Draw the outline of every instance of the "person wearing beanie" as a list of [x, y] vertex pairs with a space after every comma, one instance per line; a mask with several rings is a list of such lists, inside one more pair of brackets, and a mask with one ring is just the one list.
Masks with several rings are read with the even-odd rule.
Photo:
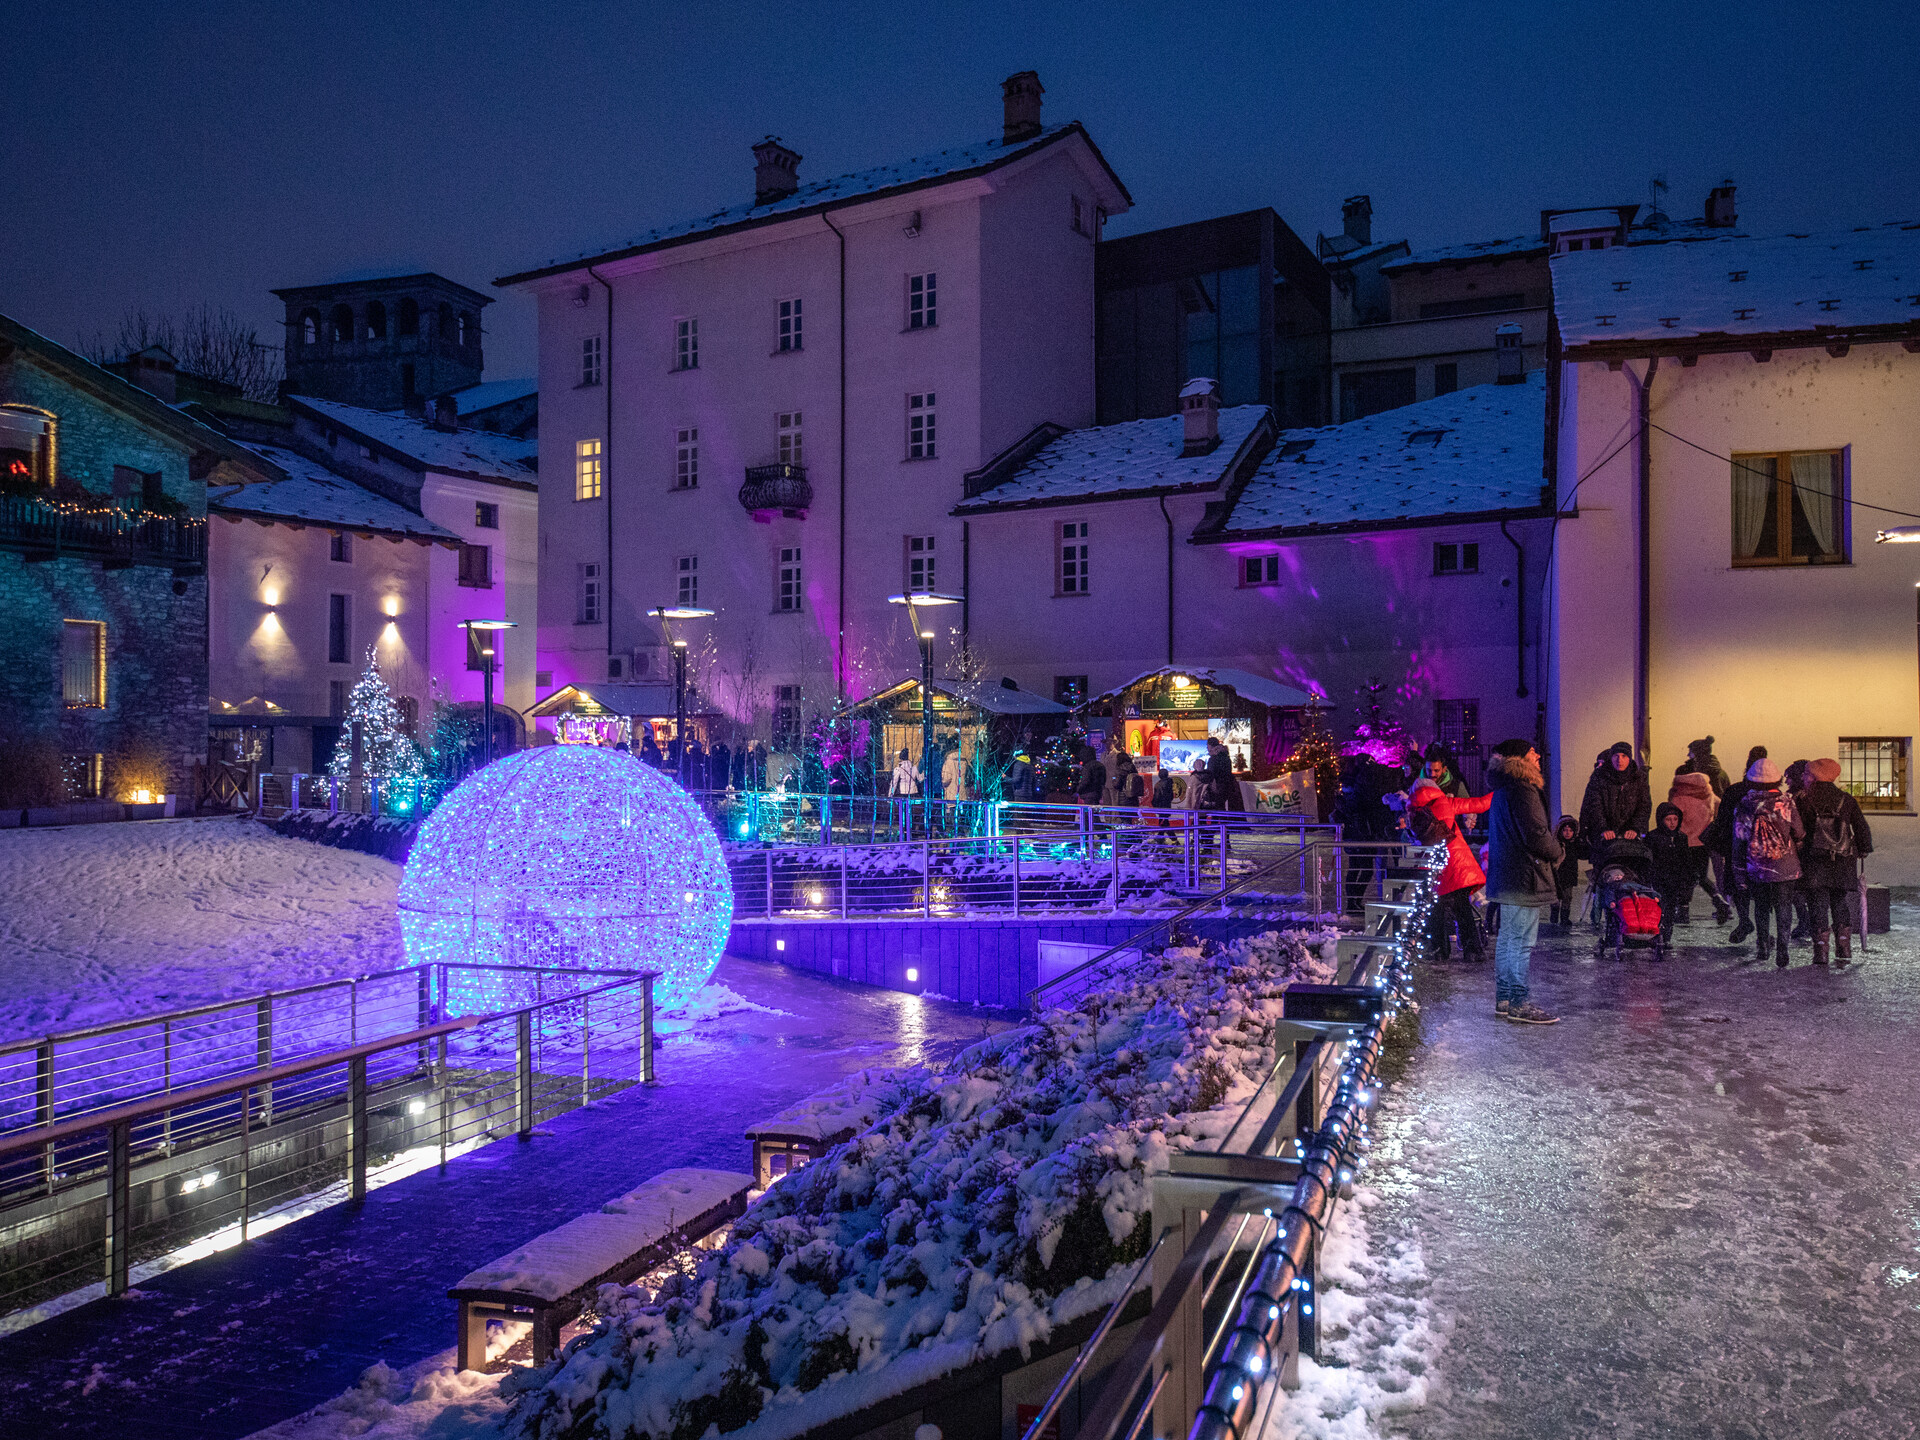
[[1712, 735], [1688, 742], [1688, 759], [1676, 769], [1675, 775], [1697, 773], [1707, 776], [1713, 793], [1716, 798], [1723, 796], [1729, 784], [1729, 776], [1713, 751], [1715, 740]]
[[1704, 839], [1720, 807], [1709, 777], [1703, 770], [1675, 774], [1667, 800], [1681, 811], [1681, 829], [1688, 841], [1688, 857], [1694, 877], [1681, 899], [1675, 923], [1690, 924], [1690, 905], [1693, 884], [1703, 888], [1714, 908], [1716, 923], [1725, 923], [1732, 914], [1716, 887], [1710, 868], [1709, 849]]
[[1645, 839], [1652, 855], [1649, 881], [1660, 894], [1662, 911], [1662, 936], [1670, 939], [1674, 926], [1685, 911], [1694, 883], [1693, 864], [1689, 855], [1690, 843], [1682, 827], [1682, 811], [1676, 804], [1663, 802], [1656, 812], [1654, 828]]
[[[1738, 921], [1727, 942], [1737, 946], [1754, 933], [1750, 912], [1751, 894], [1746, 886], [1744, 874], [1732, 862], [1732, 824], [1740, 802], [1752, 787], [1743, 770], [1742, 778], [1731, 783], [1722, 797], [1716, 814], [1703, 837], [1712, 855], [1712, 863], [1717, 873], [1721, 892], [1732, 906]], [[1749, 752], [1745, 769], [1750, 770], [1756, 762], [1767, 758], [1767, 747], [1756, 745]]]
[[1634, 839], [1646, 834], [1652, 811], [1650, 790], [1645, 774], [1635, 760], [1632, 747], [1627, 741], [1614, 743], [1588, 781], [1580, 812], [1582, 833], [1591, 854], [1599, 855], [1603, 845], [1618, 838]]
[[1416, 840], [1423, 844], [1446, 843], [1449, 858], [1438, 882], [1438, 901], [1429, 918], [1429, 956], [1442, 961], [1450, 959], [1450, 931], [1457, 927], [1464, 959], [1474, 962], [1486, 959], [1472, 897], [1475, 889], [1485, 884], [1485, 875], [1459, 828], [1457, 816], [1484, 813], [1492, 803], [1492, 795], [1463, 799], [1448, 794], [1433, 780], [1424, 776], [1415, 782], [1408, 798], [1408, 824]]
[[[1813, 937], [1807, 898], [1803, 886], [1797, 882], [1793, 888], [1792, 897], [1794, 920], [1791, 936], [1794, 943], [1809, 943]], [[1810, 761], [1804, 758], [1795, 760], [1785, 765], [1783, 773], [1783, 791], [1796, 802], [1808, 783], [1807, 771]]]
[[1488, 814], [1488, 902], [1499, 905], [1499, 926], [1494, 949], [1496, 1015], [1519, 1024], [1553, 1024], [1559, 1019], [1528, 999], [1530, 957], [1537, 940], [1542, 911], [1557, 899], [1555, 869], [1565, 854], [1548, 821], [1538, 752], [1528, 740], [1508, 740], [1497, 746], [1488, 771], [1493, 794]]
[[1555, 828], [1555, 834], [1563, 849], [1563, 858], [1554, 866], [1556, 897], [1549, 914], [1549, 924], [1559, 928], [1563, 933], [1571, 929], [1574, 917], [1572, 908], [1573, 894], [1578, 882], [1579, 863], [1583, 852], [1578, 839], [1579, 829], [1577, 817], [1562, 814]]
[[1746, 777], [1751, 788], [1739, 800], [1732, 824], [1732, 859], [1752, 892], [1757, 959], [1769, 952], [1769, 919], [1773, 921], [1775, 966], [1782, 969], [1790, 965], [1789, 936], [1794, 883], [1801, 876], [1798, 849], [1806, 833], [1799, 809], [1783, 786], [1784, 772], [1776, 762], [1764, 757], [1752, 763]]
[[1852, 905], [1859, 886], [1858, 858], [1873, 852], [1872, 834], [1856, 798], [1836, 784], [1842, 771], [1837, 760], [1823, 757], [1807, 764], [1807, 784], [1796, 800], [1806, 834], [1801, 853], [1801, 891], [1808, 905], [1815, 965], [1827, 965], [1829, 936], [1833, 942], [1832, 963], [1842, 968], [1851, 960]]

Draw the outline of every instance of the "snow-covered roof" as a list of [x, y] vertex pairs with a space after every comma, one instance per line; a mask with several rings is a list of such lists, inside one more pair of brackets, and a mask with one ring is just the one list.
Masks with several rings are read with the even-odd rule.
[[1920, 327], [1920, 224], [1900, 223], [1815, 235], [1727, 236], [1680, 245], [1639, 245], [1563, 255], [1552, 260], [1554, 304], [1562, 341], [1568, 348], [1648, 340], [1662, 342], [1698, 337], [1764, 336], [1800, 332], [1823, 335], [1880, 326]]
[[399, 504], [362, 487], [298, 452], [272, 446], [250, 445], [246, 447], [287, 473], [289, 479], [209, 489], [208, 497], [210, 510], [287, 520], [331, 528], [398, 535], [456, 544], [459, 537]]
[[[934, 694], [993, 714], [1004, 715], [1041, 715], [1070, 713], [1068, 707], [1035, 693], [999, 683], [980, 681], [948, 685], [937, 682], [931, 687]], [[910, 678], [895, 683], [856, 703], [855, 708], [889, 702], [906, 692], [918, 690], [919, 680]]]
[[[1534, 234], [1424, 249], [1382, 268], [1394, 273], [1425, 266], [1519, 257], [1546, 253], [1548, 245], [1540, 236]], [[1617, 223], [1618, 216], [1610, 211], [1606, 213], [1612, 223]]]
[[969, 514], [1001, 509], [1049, 505], [1216, 486], [1227, 477], [1254, 435], [1270, 417], [1267, 406], [1242, 405], [1218, 411], [1220, 444], [1207, 454], [1183, 457], [1185, 420], [1180, 415], [1065, 431], [1010, 472], [1006, 479], [955, 507], [954, 514]]
[[484, 382], [451, 393], [459, 414], [465, 416], [536, 395], [538, 390], [537, 377], [524, 377], [515, 379]]
[[1198, 539], [1227, 540], [1284, 532], [1397, 524], [1418, 520], [1539, 508], [1541, 501], [1545, 400], [1544, 371], [1530, 373], [1522, 384], [1477, 386], [1338, 425], [1285, 431], [1235, 499], [1226, 519]]
[[1343, 253], [1330, 253], [1320, 257], [1324, 265], [1350, 268], [1354, 265], [1379, 256], [1392, 250], [1406, 248], [1408, 243], [1405, 239], [1372, 243]]
[[535, 484], [533, 464], [538, 452], [537, 442], [475, 429], [444, 430], [403, 412], [388, 412], [293, 395], [290, 403], [346, 433], [374, 443], [431, 471]]
[[[496, 285], [507, 285], [668, 244], [679, 243], [733, 227], [766, 222], [816, 210], [831, 208], [892, 191], [920, 186], [994, 168], [1053, 143], [1071, 133], [1086, 134], [1079, 121], [1043, 128], [1036, 137], [1011, 143], [994, 138], [811, 183], [801, 183], [792, 194], [767, 204], [751, 203], [732, 206], [698, 217], [659, 226], [618, 244], [560, 257], [495, 281]], [[1126, 190], [1109, 168], [1108, 173], [1123, 196]]]
[[1162, 676], [1180, 675], [1194, 678], [1206, 684], [1232, 691], [1242, 699], [1273, 707], [1303, 707], [1315, 703], [1316, 697], [1273, 679], [1235, 668], [1200, 668], [1164, 666], [1143, 672], [1093, 698], [1092, 703], [1116, 698], [1142, 682]]
[[[1381, 268], [1388, 274], [1399, 274], [1425, 267], [1547, 255], [1551, 246], [1547, 238], [1537, 232], [1513, 237], [1427, 248]], [[1626, 245], [1634, 246], [1727, 237], [1730, 232], [1723, 226], [1709, 226], [1703, 219], [1684, 221], [1664, 220], [1656, 224], [1636, 223], [1627, 230]], [[1560, 212], [1548, 218], [1547, 229], [1550, 234], [1617, 228], [1621, 222], [1622, 207], [1596, 207], [1584, 210]]]
[[891, 1069], [864, 1069], [744, 1130], [749, 1142], [757, 1138], [796, 1138], [834, 1145], [874, 1124], [882, 1111], [898, 1103], [902, 1091], [901, 1076]]
[[[530, 717], [543, 718], [566, 714], [603, 712], [614, 716], [652, 718], [672, 715], [675, 711], [674, 689], [670, 683], [614, 682], [568, 685], [542, 699], [527, 712]], [[708, 714], [703, 700], [690, 686], [686, 692], [685, 704], [689, 715]]]

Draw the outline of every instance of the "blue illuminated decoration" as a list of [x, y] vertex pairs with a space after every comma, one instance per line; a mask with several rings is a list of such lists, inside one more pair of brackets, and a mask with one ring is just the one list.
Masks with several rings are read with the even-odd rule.
[[572, 968], [659, 970], [655, 1002], [661, 1010], [682, 1003], [707, 982], [723, 952], [733, 914], [729, 875], [714, 828], [693, 800], [670, 779], [628, 754], [589, 745], [549, 745], [517, 753], [487, 766], [450, 791], [418, 831], [399, 889], [398, 913], [410, 963], [463, 962]]

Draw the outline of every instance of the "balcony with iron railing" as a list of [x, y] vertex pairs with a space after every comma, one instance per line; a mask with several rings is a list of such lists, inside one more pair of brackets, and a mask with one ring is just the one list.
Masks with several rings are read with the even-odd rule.
[[29, 495], [0, 495], [0, 548], [22, 552], [29, 561], [74, 557], [100, 560], [106, 568], [125, 568], [137, 565], [170, 567], [180, 574], [201, 573], [206, 561], [206, 523], [203, 518], [109, 507], [82, 507]]
[[804, 465], [789, 463], [745, 467], [745, 483], [738, 492], [739, 503], [758, 520], [770, 520], [776, 512], [788, 518], [804, 519], [813, 501], [813, 493]]

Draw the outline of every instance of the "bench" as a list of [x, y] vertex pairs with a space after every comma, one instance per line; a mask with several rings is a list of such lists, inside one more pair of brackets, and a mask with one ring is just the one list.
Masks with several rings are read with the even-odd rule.
[[863, 1070], [747, 1129], [744, 1136], [752, 1146], [755, 1187], [761, 1190], [875, 1123], [882, 1105], [896, 1096], [899, 1087], [892, 1072], [884, 1069]]
[[534, 1364], [544, 1364], [558, 1347], [560, 1330], [579, 1315], [600, 1284], [627, 1284], [663, 1264], [686, 1242], [704, 1237], [744, 1212], [754, 1179], [747, 1174], [694, 1168], [668, 1170], [640, 1187], [550, 1231], [467, 1275], [447, 1294], [458, 1302], [457, 1367], [461, 1371], [486, 1368], [486, 1322], [493, 1318], [531, 1322]]

